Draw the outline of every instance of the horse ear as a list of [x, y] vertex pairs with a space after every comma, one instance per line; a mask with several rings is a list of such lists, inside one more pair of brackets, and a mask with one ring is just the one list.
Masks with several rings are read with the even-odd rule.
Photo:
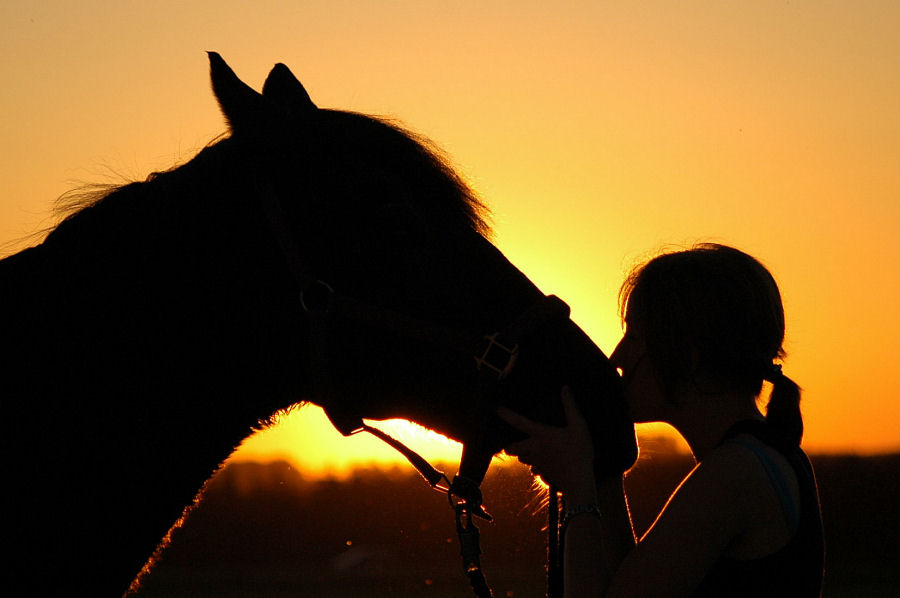
[[241, 81], [217, 52], [208, 52], [210, 64], [210, 71], [212, 87], [221, 109], [233, 133], [252, 129], [260, 124], [264, 117], [265, 110], [263, 96]]
[[301, 83], [283, 63], [277, 63], [269, 74], [263, 86], [262, 94], [266, 98], [271, 100], [290, 113], [305, 115], [312, 113], [317, 108]]

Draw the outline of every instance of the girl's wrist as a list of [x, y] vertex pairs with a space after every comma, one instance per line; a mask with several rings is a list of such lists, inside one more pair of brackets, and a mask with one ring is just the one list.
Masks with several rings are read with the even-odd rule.
[[615, 475], [613, 476], [604, 476], [598, 479], [595, 486], [600, 493], [606, 493], [611, 492], [616, 494], [623, 491], [624, 479], [624, 475]]
[[596, 504], [598, 499], [597, 490], [597, 485], [592, 471], [589, 470], [572, 476], [569, 483], [566, 488], [562, 488], [565, 497], [568, 504], [572, 505], [587, 504]]
[[595, 491], [596, 500], [602, 511], [617, 508], [618, 505], [624, 504], [624, 476], [608, 476], [598, 480]]

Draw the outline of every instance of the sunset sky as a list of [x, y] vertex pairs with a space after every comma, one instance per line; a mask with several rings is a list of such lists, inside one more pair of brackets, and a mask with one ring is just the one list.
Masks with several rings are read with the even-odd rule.
[[[0, 237], [3, 255], [41, 238], [30, 235], [53, 223], [50, 209], [57, 196], [81, 183], [132, 180], [187, 160], [225, 127], [208, 84], [206, 50], [218, 50], [244, 80], [258, 89], [276, 61], [289, 65], [318, 105], [396, 117], [443, 147], [493, 210], [497, 245], [546, 292], [560, 295], [572, 306], [573, 317], [607, 353], [621, 337], [616, 301], [618, 286], [632, 265], [662, 248], [709, 240], [735, 245], [764, 261], [781, 285], [788, 322], [785, 371], [804, 388], [805, 447], [811, 451], [872, 453], [900, 450], [900, 54], [900, 4], [894, 0], [835, 1], [560, 2], [453, 2], [316, 0], [301, 2], [5, 2], [0, 5]], [[298, 410], [280, 427], [248, 441], [237, 458], [288, 456], [315, 470], [388, 453], [372, 440], [341, 439], [314, 410]], [[451, 457], [458, 448], [434, 438], [419, 441], [437, 456]]]

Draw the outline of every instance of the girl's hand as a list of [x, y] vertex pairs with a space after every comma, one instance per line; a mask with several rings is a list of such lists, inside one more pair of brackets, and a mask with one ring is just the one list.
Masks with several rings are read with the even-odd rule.
[[556, 487], [568, 496], [586, 494], [591, 495], [595, 492], [593, 468], [594, 453], [593, 444], [586, 422], [578, 409], [570, 389], [565, 385], [561, 391], [561, 398], [566, 418], [566, 427], [550, 426], [532, 421], [506, 408], [499, 408], [496, 413], [509, 424], [530, 437], [505, 447], [506, 453], [517, 457], [520, 462], [530, 466], [533, 473], [540, 476], [545, 482]]

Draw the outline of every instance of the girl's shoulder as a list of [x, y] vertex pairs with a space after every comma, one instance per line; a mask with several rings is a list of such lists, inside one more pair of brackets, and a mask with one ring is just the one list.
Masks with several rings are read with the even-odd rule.
[[752, 434], [742, 433], [730, 438], [708, 456], [704, 461], [724, 483], [734, 486], [747, 522], [745, 531], [737, 536], [725, 552], [728, 556], [739, 560], [758, 558], [775, 552], [788, 543], [796, 531], [799, 522], [800, 488], [796, 472], [784, 455]]
[[697, 587], [723, 556], [736, 559], [749, 558], [777, 551], [789, 539], [786, 530], [779, 535], [777, 527], [779, 507], [765, 470], [753, 450], [741, 444], [729, 442], [720, 446], [705, 456], [675, 490], [654, 523], [624, 561], [614, 581], [612, 595], [657, 596], [668, 592], [674, 595], [687, 595]]

